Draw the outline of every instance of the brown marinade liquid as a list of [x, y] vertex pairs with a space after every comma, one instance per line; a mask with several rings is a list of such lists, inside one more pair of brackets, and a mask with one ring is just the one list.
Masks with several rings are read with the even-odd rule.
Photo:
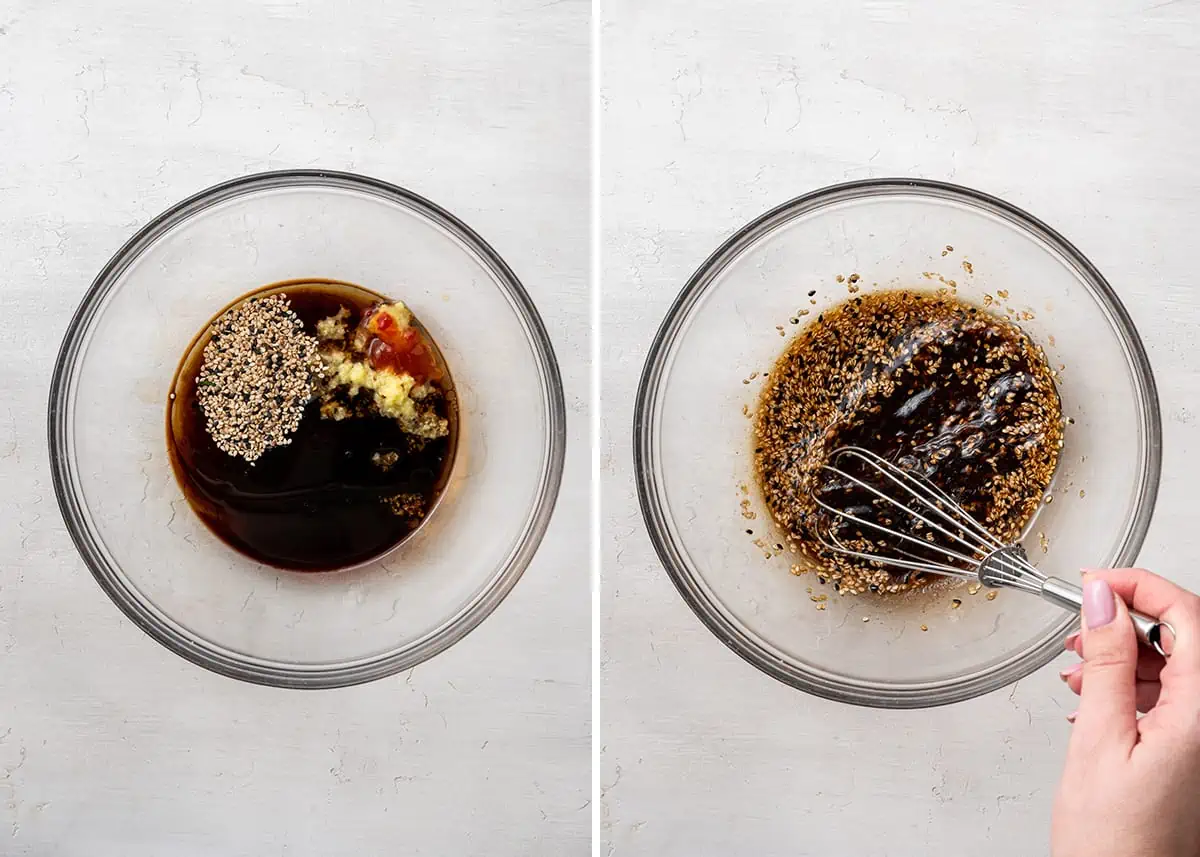
[[[758, 479], [771, 514], [794, 544], [845, 592], [894, 592], [920, 585], [924, 576], [837, 555], [818, 545], [817, 534], [828, 533], [866, 553], [896, 556], [906, 550], [921, 555], [923, 549], [830, 515], [813, 502], [813, 496], [863, 519], [927, 540], [930, 530], [864, 489], [820, 469], [837, 447], [860, 446], [936, 484], [1002, 541], [1016, 540], [1037, 508], [1053, 476], [1062, 444], [1063, 422], [1059, 396], [1043, 353], [1017, 325], [949, 296], [889, 290], [853, 298], [824, 313], [792, 342], [771, 372], [757, 412], [755, 460]], [[890, 487], [843, 457], [837, 466], [881, 488]]]
[[[202, 334], [179, 367], [168, 407], [168, 447], [175, 474], [193, 510], [218, 537], [253, 560], [284, 569], [315, 572], [350, 567], [372, 559], [393, 548], [419, 526], [420, 518], [396, 515], [388, 499], [401, 495], [420, 495], [426, 515], [447, 484], [457, 438], [457, 401], [447, 379], [435, 410], [450, 423], [449, 436], [417, 443], [391, 419], [375, 416], [337, 420], [321, 418], [318, 400], [311, 401], [290, 444], [270, 449], [252, 464], [219, 450], [207, 431], [205, 417], [195, 394], [206, 334]], [[381, 296], [355, 286], [324, 281], [305, 281], [264, 288], [253, 296], [284, 292], [308, 333], [314, 333], [317, 322], [347, 307], [351, 329]], [[394, 453], [396, 463], [384, 470], [374, 457]]]

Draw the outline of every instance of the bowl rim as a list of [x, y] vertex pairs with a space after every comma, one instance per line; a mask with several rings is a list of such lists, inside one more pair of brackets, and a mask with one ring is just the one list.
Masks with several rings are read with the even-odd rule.
[[[469, 226], [441, 206], [406, 188], [372, 177], [344, 171], [320, 169], [291, 169], [255, 173], [220, 182], [185, 198], [156, 216], [129, 238], [103, 266], [84, 295], [64, 334], [50, 383], [47, 422], [49, 454], [53, 486], [62, 517], [79, 554], [104, 592], [137, 627], [174, 653], [213, 672], [252, 683], [277, 687], [319, 689], [342, 687], [377, 680], [416, 666], [459, 641], [486, 619], [513, 588], [533, 558], [549, 525], [561, 484], [565, 460], [565, 401], [561, 375], [551, 340], [534, 303], [515, 274], [495, 250]], [[83, 341], [107, 297], [129, 265], [159, 238], [199, 213], [227, 201], [281, 188], [337, 189], [355, 191], [399, 205], [452, 234], [488, 268], [509, 299], [524, 328], [537, 365], [547, 424], [539, 481], [534, 501], [514, 546], [486, 586], [452, 616], [421, 637], [397, 650], [342, 662], [299, 664], [249, 656], [216, 644], [174, 622], [128, 584], [107, 559], [82, 509], [85, 504], [75, 476], [70, 438], [74, 383]]]
[[650, 346], [635, 399], [632, 440], [636, 488], [643, 518], [658, 558], [681, 596], [705, 626], [739, 657], [778, 681], [822, 698], [869, 707], [898, 709], [931, 707], [963, 701], [1004, 687], [1043, 667], [1060, 653], [1064, 637], [1079, 625], [1078, 617], [1068, 613], [1040, 643], [983, 673], [965, 678], [915, 683], [903, 686], [842, 679], [794, 664], [759, 646], [749, 634], [713, 603], [688, 566], [684, 552], [671, 536], [667, 512], [659, 501], [660, 487], [654, 458], [660, 393], [671, 351], [691, 311], [713, 280], [749, 247], [781, 225], [829, 205], [868, 198], [909, 195], [959, 203], [995, 216], [1045, 242], [1079, 268], [1087, 286], [1108, 312], [1132, 370], [1141, 422], [1138, 455], [1141, 465], [1133, 512], [1121, 538], [1117, 565], [1132, 565], [1144, 542], [1153, 515], [1161, 475], [1162, 431], [1159, 397], [1150, 361], [1129, 313], [1100, 271], [1064, 236], [1024, 210], [993, 195], [949, 182], [912, 178], [877, 178], [837, 183], [801, 195], [768, 210], [733, 233], [695, 271], [673, 301]]

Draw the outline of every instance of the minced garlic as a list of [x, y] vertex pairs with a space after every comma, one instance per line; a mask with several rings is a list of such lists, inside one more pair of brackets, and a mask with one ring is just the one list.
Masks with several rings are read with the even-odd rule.
[[427, 393], [423, 385], [418, 388], [412, 376], [405, 373], [375, 370], [364, 362], [355, 360], [342, 350], [334, 349], [322, 353], [322, 358], [328, 370], [327, 383], [348, 388], [349, 395], [354, 398], [364, 389], [373, 394], [375, 405], [381, 415], [398, 421], [402, 429], [407, 433], [430, 439], [446, 436], [449, 432], [448, 422], [430, 411], [417, 408], [416, 402]]

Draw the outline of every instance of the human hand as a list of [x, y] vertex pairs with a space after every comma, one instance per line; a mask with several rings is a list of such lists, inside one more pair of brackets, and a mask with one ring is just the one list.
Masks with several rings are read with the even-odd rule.
[[[1055, 857], [1194, 857], [1200, 856], [1200, 598], [1141, 568], [1085, 572], [1082, 633], [1068, 639], [1067, 648], [1082, 656], [1082, 663], [1062, 671], [1063, 679], [1080, 697], [1063, 773], [1054, 805], [1051, 854]], [[1169, 659], [1138, 645], [1126, 604], [1175, 628]]]

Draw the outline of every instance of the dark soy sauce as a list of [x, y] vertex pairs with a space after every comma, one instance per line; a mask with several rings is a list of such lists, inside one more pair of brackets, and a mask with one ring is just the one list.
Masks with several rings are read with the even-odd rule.
[[[372, 416], [337, 420], [321, 418], [318, 398], [310, 402], [290, 444], [270, 449], [252, 464], [221, 451], [210, 437], [196, 394], [196, 381], [212, 322], [191, 345], [176, 374], [167, 411], [167, 441], [174, 472], [193, 510], [218, 537], [253, 560], [287, 570], [318, 572], [354, 567], [388, 552], [415, 531], [439, 499], [449, 478], [457, 443], [457, 403], [444, 360], [424, 330], [420, 331], [443, 370], [438, 393], [433, 398], [435, 411], [449, 422], [450, 435], [432, 440], [416, 439], [402, 431], [394, 419]], [[351, 284], [306, 280], [271, 285], [240, 300], [283, 292], [308, 333], [315, 333], [316, 323], [345, 307], [351, 312], [346, 324], [352, 329], [370, 307], [386, 299]], [[405, 497], [403, 514], [396, 514], [396, 497]]]
[[[812, 498], [893, 531], [927, 541], [935, 534], [915, 517], [905, 514], [854, 482], [821, 469], [835, 449], [846, 446], [862, 447], [934, 483], [1003, 542], [1016, 540], [1042, 500], [1056, 468], [1063, 437], [1063, 411], [1051, 369], [1042, 353], [1018, 326], [953, 297], [900, 290], [854, 297], [822, 314], [785, 351], [771, 373], [757, 415], [755, 459], [758, 479], [774, 518], [805, 553], [821, 560], [827, 575], [848, 591], [891, 591], [917, 583], [922, 575], [828, 553], [820, 543], [827, 533], [865, 553], [945, 562], [943, 554], [828, 514]], [[833, 462], [883, 492], [904, 498], [895, 486], [848, 458]]]

